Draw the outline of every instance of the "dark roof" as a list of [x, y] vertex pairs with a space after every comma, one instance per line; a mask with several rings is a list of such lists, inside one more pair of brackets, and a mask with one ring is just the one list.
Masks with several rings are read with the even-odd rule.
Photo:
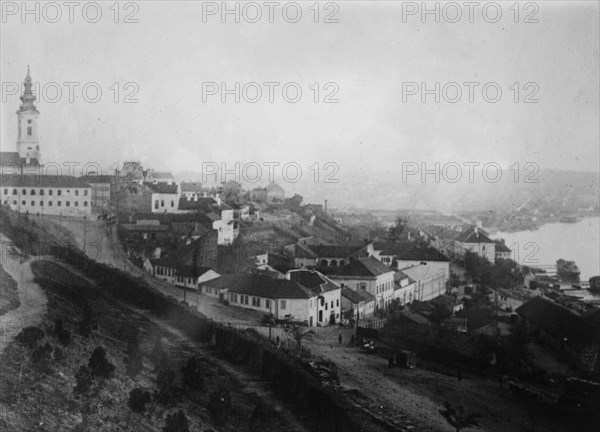
[[342, 267], [329, 267], [318, 269], [327, 275], [345, 277], [346, 276], [369, 277], [375, 277], [390, 272], [394, 273], [394, 271], [375, 258], [370, 256], [368, 257], [362, 258], [350, 261], [350, 263]]
[[494, 240], [495, 245], [495, 251], [498, 252], [511, 252], [511, 250], [507, 247], [503, 241], [498, 240]]
[[162, 183], [158, 182], [160, 183], [144, 183], [151, 191], [155, 193], [168, 194], [177, 194], [178, 188], [176, 184], [172, 184]]
[[202, 283], [204, 285], [221, 289], [228, 289], [229, 292], [266, 298], [289, 299], [307, 299], [314, 296], [309, 290], [298, 283], [287, 279], [277, 279], [257, 274], [233, 274], [224, 276]]
[[291, 280], [296, 282], [309, 289], [314, 293], [318, 294], [335, 290], [340, 289], [340, 287], [318, 272], [307, 270], [298, 270], [289, 272]]
[[[360, 254], [361, 250], [366, 246], [363, 245], [304, 245], [314, 253], [316, 257], [321, 258], [347, 258], [354, 255]], [[364, 252], [362, 256], [366, 256], [366, 252]]]
[[347, 287], [343, 287], [341, 293], [341, 295], [349, 300], [353, 303], [358, 303], [363, 302], [368, 303], [376, 299], [370, 294], [363, 290], [359, 291], [355, 291]]
[[211, 270], [214, 270], [209, 267], [197, 267], [195, 270], [194, 266], [188, 265], [187, 265], [180, 268], [176, 271], [176, 275], [179, 276], [190, 277], [194, 277], [194, 272], [196, 272], [197, 277], [199, 277]]
[[160, 178], [164, 178], [173, 179], [174, 178], [172, 174], [169, 172], [153, 171], [149, 171], [148, 173], [148, 177], [151, 178], [156, 178], [156, 179]]
[[85, 181], [86, 181], [91, 184], [102, 183], [112, 183], [116, 180], [114, 175], [95, 175], [91, 174], [84, 177]]
[[179, 210], [188, 210], [203, 211], [208, 212], [214, 210], [218, 203], [211, 197], [199, 197], [196, 199], [189, 199], [186, 197], [181, 197], [179, 201]]
[[2, 186], [29, 187], [38, 187], [61, 188], [69, 187], [74, 188], [92, 188], [83, 178], [70, 176], [44, 175], [2, 175]]
[[471, 228], [465, 231], [460, 233], [455, 239], [457, 241], [461, 243], [493, 243], [495, 242], [488, 237], [486, 232], [481, 229], [475, 227], [471, 227]]
[[540, 296], [537, 296], [517, 308], [516, 312], [530, 322], [538, 325], [557, 339], [561, 340], [575, 348], [582, 349], [594, 342], [600, 341], [600, 328], [587, 321], [564, 307], [557, 304], [552, 301]]
[[39, 161], [35, 158], [31, 158], [28, 165], [26, 158], [21, 158], [18, 152], [0, 152], [0, 164], [6, 167], [19, 167], [23, 166], [28, 167], [39, 167], [40, 165]]
[[419, 313], [416, 313], [410, 310], [406, 309], [397, 314], [400, 321], [413, 323], [420, 324], [430, 324], [429, 319]]
[[417, 241], [411, 241], [394, 244], [386, 244], [388, 245], [381, 244], [377, 245], [382, 248], [377, 250], [381, 250], [381, 255], [394, 256], [399, 260], [410, 261], [433, 261], [448, 262], [451, 260], [431, 246]]
[[151, 258], [150, 261], [153, 266], [160, 266], [172, 268], [178, 268], [181, 264], [181, 262], [178, 255], [174, 253], [174, 254], [163, 257], [157, 259], [155, 258]]
[[181, 188], [182, 192], [195, 192], [197, 193], [202, 192], [206, 189], [203, 188], [203, 184], [199, 182], [198, 183], [194, 182], [181, 182]]

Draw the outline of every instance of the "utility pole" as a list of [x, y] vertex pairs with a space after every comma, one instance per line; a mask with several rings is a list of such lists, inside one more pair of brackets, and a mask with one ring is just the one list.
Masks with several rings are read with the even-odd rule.
[[83, 225], [83, 249], [85, 252], [86, 244], [86, 219], [87, 219], [85, 215], [84, 214]]

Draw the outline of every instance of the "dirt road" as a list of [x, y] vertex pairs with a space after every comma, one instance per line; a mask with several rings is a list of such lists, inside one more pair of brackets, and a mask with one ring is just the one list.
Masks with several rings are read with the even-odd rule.
[[15, 248], [11, 241], [0, 232], [0, 241], [2, 245], [2, 265], [6, 271], [16, 282], [20, 304], [17, 308], [10, 311], [0, 317], [0, 355], [4, 349], [22, 329], [28, 326], [34, 326], [40, 323], [46, 311], [46, 305], [47, 299], [40, 287], [34, 281], [34, 276], [31, 269], [31, 259], [22, 260], [19, 250]]

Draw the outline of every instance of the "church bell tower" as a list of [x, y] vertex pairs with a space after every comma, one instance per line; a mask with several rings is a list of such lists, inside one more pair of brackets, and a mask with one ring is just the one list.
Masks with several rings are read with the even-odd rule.
[[24, 91], [21, 97], [22, 104], [17, 112], [18, 120], [18, 129], [17, 150], [20, 157], [28, 160], [34, 158], [39, 161], [41, 156], [40, 152], [38, 134], [38, 122], [39, 112], [34, 104], [36, 97], [31, 89], [33, 85], [28, 65], [27, 74], [24, 83]]

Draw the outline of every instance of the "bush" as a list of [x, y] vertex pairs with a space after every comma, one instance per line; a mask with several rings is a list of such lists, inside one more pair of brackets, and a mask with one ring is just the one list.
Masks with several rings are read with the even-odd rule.
[[163, 432], [189, 432], [189, 423], [187, 418], [185, 414], [181, 409], [176, 413], [174, 413], [167, 416], [164, 428], [163, 427]]
[[106, 352], [102, 346], [96, 348], [89, 359], [88, 366], [93, 376], [105, 378], [110, 378], [115, 368], [113, 364], [109, 362], [106, 358]]
[[82, 365], [79, 369], [75, 376], [76, 382], [77, 383], [74, 389], [74, 393], [79, 394], [84, 394], [88, 393], [92, 386], [93, 382], [93, 377], [90, 368], [84, 365]]
[[159, 369], [156, 379], [156, 383], [159, 389], [155, 393], [155, 397], [158, 402], [164, 405], [166, 405], [178, 399], [181, 395], [181, 389], [175, 385], [175, 380], [176, 376], [174, 371], [167, 367]]
[[16, 336], [16, 340], [30, 348], [30, 349], [36, 346], [37, 342], [43, 338], [44, 338], [45, 334], [43, 330], [39, 328], [35, 327], [26, 327]]
[[85, 302], [82, 311], [82, 319], [79, 325], [81, 334], [85, 337], [90, 337], [92, 330], [96, 329], [97, 327], [93, 317], [94, 313], [92, 308], [89, 302]]
[[144, 390], [140, 388], [135, 388], [130, 391], [129, 395], [128, 406], [133, 412], [142, 413], [145, 411], [145, 406], [150, 400], [151, 396], [149, 392]]
[[210, 394], [208, 403], [207, 408], [214, 420], [220, 423], [224, 422], [231, 407], [231, 395], [229, 390], [225, 388], [222, 388], [214, 391]]
[[143, 356], [138, 341], [137, 336], [132, 336], [128, 343], [127, 352], [127, 356], [125, 360], [126, 368], [128, 374], [131, 378], [135, 378], [143, 368]]
[[191, 357], [182, 368], [182, 376], [184, 385], [190, 388], [190, 389], [197, 390], [202, 388], [203, 381], [202, 364], [202, 360], [198, 357]]
[[69, 345], [71, 341], [71, 333], [67, 330], [64, 329], [63, 325], [63, 321], [59, 319], [58, 318], [55, 322], [54, 332], [61, 344], [65, 346]]
[[52, 356], [53, 349], [51, 344], [47, 343], [44, 345], [39, 347], [33, 351], [31, 355], [31, 359], [33, 363], [42, 363], [42, 362], [46, 365], [51, 360]]

